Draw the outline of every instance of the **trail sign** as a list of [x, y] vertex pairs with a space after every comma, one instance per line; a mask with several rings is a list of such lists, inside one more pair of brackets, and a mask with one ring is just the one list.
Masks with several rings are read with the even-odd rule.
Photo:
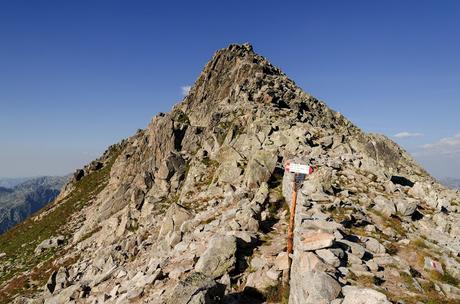
[[285, 170], [291, 173], [307, 174], [307, 175], [312, 173], [313, 172], [313, 168], [312, 167], [308, 165], [292, 163], [289, 162], [285, 164]]
[[293, 250], [294, 226], [296, 208], [297, 196], [297, 191], [298, 183], [302, 182], [305, 176], [313, 173], [313, 169], [311, 166], [304, 164], [300, 164], [288, 162], [285, 165], [285, 170], [290, 173], [294, 173], [294, 178], [292, 182], [293, 183], [292, 190], [292, 200], [290, 210], [290, 216], [288, 229], [287, 242], [287, 249], [289, 265], [289, 277], [290, 275], [290, 271], [292, 260], [290, 256], [292, 254]]

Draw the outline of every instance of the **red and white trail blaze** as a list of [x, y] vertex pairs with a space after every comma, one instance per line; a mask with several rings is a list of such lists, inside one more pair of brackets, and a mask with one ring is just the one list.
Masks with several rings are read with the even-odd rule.
[[303, 164], [299, 164], [287, 162], [285, 165], [285, 169], [287, 172], [294, 173], [306, 174], [308, 175], [313, 173], [313, 169], [311, 166]]

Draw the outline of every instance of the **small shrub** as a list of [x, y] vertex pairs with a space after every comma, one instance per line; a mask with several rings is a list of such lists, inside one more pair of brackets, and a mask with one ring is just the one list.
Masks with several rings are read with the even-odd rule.
[[389, 243], [386, 247], [387, 253], [391, 255], [393, 255], [397, 254], [399, 250], [398, 246], [393, 243]]
[[288, 304], [289, 300], [289, 294], [290, 290], [288, 285], [284, 284], [280, 281], [278, 281], [277, 285], [272, 286], [266, 289], [264, 293], [265, 298], [267, 303], [275, 303]]
[[445, 270], [443, 274], [437, 271], [433, 270], [431, 270], [430, 273], [430, 278], [434, 280], [440, 281], [451, 285], [456, 286], [459, 284], [458, 280], [449, 273], [446, 271]]
[[420, 248], [427, 249], [428, 247], [423, 239], [419, 238], [411, 242], [415, 247]]

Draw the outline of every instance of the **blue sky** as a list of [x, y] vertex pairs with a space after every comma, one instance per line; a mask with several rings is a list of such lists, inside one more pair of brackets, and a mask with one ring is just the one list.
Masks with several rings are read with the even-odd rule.
[[232, 43], [252, 42], [255, 50], [278, 66], [306, 91], [323, 100], [332, 108], [342, 113], [367, 132], [378, 132], [388, 135], [406, 149], [434, 175], [460, 177], [460, 24], [460, 1], [439, 1], [225, 1], [57, 1], [0, 1], [0, 176], [8, 177], [65, 174], [95, 158], [109, 145], [131, 135], [139, 128], [144, 128], [155, 113], [168, 110], [183, 97], [181, 87], [193, 84], [204, 65], [216, 50]]

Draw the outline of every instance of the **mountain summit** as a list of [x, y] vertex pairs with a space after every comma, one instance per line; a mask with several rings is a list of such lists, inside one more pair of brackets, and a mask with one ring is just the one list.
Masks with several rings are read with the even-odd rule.
[[[365, 133], [347, 119], [304, 91], [263, 57], [255, 53], [249, 44], [230, 46], [215, 53], [186, 97], [169, 112], [156, 115], [145, 129], [109, 148], [101, 157], [77, 172], [55, 201], [40, 213], [0, 237], [0, 296], [4, 302], [27, 303], [289, 303], [403, 303], [431, 302], [454, 303], [460, 300], [459, 217], [460, 194], [441, 186], [403, 150], [385, 136]], [[288, 161], [312, 165], [316, 170], [299, 184], [294, 232], [294, 249], [291, 268], [286, 250], [286, 240], [293, 176], [283, 168]]]

